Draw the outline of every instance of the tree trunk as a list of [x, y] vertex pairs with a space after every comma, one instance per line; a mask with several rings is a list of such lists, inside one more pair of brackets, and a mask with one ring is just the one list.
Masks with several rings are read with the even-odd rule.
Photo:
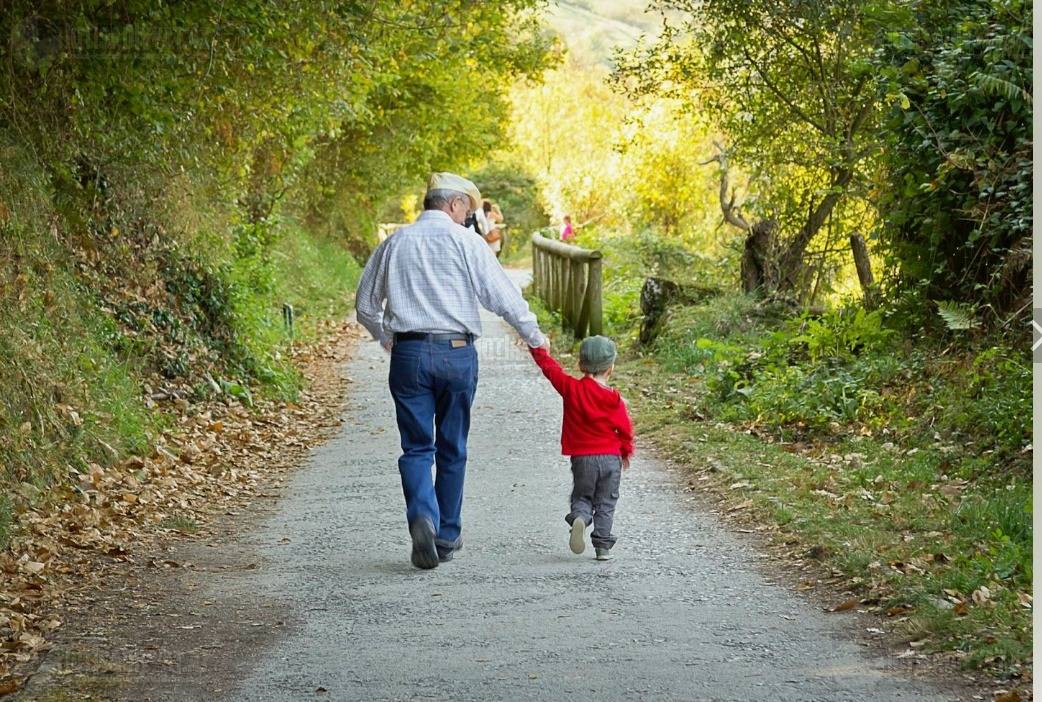
[[661, 330], [665, 315], [669, 306], [674, 304], [689, 305], [700, 303], [712, 297], [720, 295], [722, 291], [714, 287], [695, 284], [680, 284], [667, 279], [650, 277], [645, 280], [640, 293], [640, 307], [644, 316], [639, 337], [641, 344], [646, 345], [652, 343]]
[[831, 192], [823, 198], [809, 215], [807, 221], [787, 246], [783, 255], [779, 261], [779, 269], [778, 290], [783, 291], [800, 290], [805, 251], [810, 242], [825, 223], [842, 196], [842, 191], [851, 181], [854, 172], [849, 169], [838, 169], [830, 185]]
[[871, 268], [871, 264], [866, 243], [862, 235], [857, 232], [852, 232], [849, 236], [850, 244], [857, 273], [863, 293], [864, 307], [868, 310], [872, 310], [878, 305], [877, 290]]
[[776, 224], [775, 220], [762, 220], [752, 225], [748, 230], [741, 266], [741, 274], [743, 291], [748, 294], [772, 288], [774, 284], [774, 277], [771, 267], [771, 253]]

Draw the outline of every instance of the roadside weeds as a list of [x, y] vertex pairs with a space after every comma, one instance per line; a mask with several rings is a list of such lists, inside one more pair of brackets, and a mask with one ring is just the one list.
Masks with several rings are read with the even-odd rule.
[[734, 530], [747, 535], [770, 557], [770, 567], [794, 589], [811, 598], [826, 611], [869, 615], [866, 640], [893, 658], [912, 663], [943, 679], [960, 678], [976, 691], [975, 698], [1007, 702], [1032, 699], [1031, 595], [994, 576], [972, 589], [967, 584], [981, 582], [970, 553], [980, 547], [953, 528], [953, 514], [973, 500], [966, 482], [942, 473], [928, 455], [905, 455], [866, 436], [830, 444], [782, 443], [752, 427], [736, 427], [709, 420], [702, 412], [694, 385], [659, 369], [650, 358], [620, 361], [615, 380], [632, 407], [640, 442], [652, 445], [687, 474], [688, 490], [715, 505], [718, 516]]

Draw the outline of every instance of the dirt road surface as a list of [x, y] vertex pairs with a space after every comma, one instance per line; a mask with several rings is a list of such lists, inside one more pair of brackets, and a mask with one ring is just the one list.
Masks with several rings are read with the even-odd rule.
[[[124, 662], [135, 670], [117, 699], [175, 702], [213, 700], [248, 702], [439, 700], [453, 701], [668, 700], [796, 702], [948, 702], [964, 698], [916, 675], [902, 660], [883, 658], [863, 642], [873, 636], [853, 613], [831, 613], [768, 576], [753, 545], [725, 529], [686, 488], [681, 476], [639, 443], [632, 469], [624, 475], [614, 528], [619, 539], [613, 562], [595, 561], [590, 546], [582, 556], [570, 553], [565, 515], [570, 484], [567, 459], [559, 454], [561, 401], [504, 324], [489, 316], [479, 346], [481, 369], [472, 430], [464, 512], [464, 548], [452, 561], [426, 572], [411, 567], [402, 493], [395, 466], [399, 451], [392, 404], [386, 385], [389, 357], [374, 342], [364, 342], [344, 370], [351, 380], [342, 429], [294, 474], [266, 516], [226, 543], [187, 546], [196, 571], [182, 575], [190, 596], [166, 609], [153, 607], [152, 625], [157, 642], [178, 629], [181, 650], [148, 655], [149, 632], [140, 632]], [[575, 359], [562, 358], [565, 367], [575, 371]]]

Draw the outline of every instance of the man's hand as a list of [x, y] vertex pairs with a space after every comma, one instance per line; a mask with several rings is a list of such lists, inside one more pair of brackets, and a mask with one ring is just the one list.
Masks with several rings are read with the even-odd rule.
[[622, 466], [622, 470], [628, 470], [630, 467], [630, 459], [627, 457], [621, 459]]

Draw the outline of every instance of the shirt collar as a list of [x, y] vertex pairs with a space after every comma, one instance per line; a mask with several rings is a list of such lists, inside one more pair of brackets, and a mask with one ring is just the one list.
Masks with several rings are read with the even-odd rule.
[[448, 213], [442, 210], [433, 209], [435, 210], [423, 210], [416, 221], [422, 221], [436, 219], [443, 219], [454, 224], [454, 223]]

